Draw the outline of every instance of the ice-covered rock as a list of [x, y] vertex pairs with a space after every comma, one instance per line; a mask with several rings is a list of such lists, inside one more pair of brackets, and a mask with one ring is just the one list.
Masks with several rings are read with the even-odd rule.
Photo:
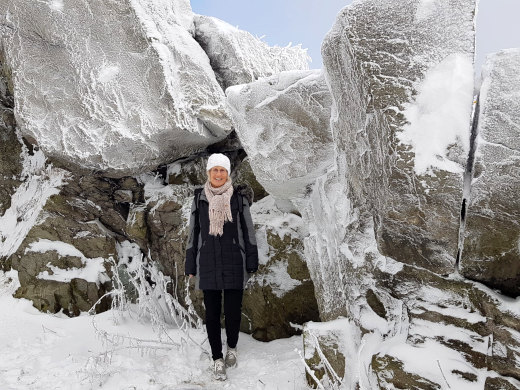
[[393, 0], [367, 0], [356, 2], [342, 10], [322, 46], [323, 61], [334, 102], [332, 126], [338, 156], [345, 156], [346, 172], [351, 187], [358, 199], [368, 200], [374, 213], [377, 242], [382, 253], [403, 262], [424, 267], [439, 273], [451, 273], [454, 269], [458, 246], [459, 217], [462, 199], [464, 165], [469, 148], [471, 107], [472, 108], [475, 0], [438, 1], [404, 0], [397, 5]]
[[488, 57], [483, 73], [479, 102], [479, 108], [475, 118], [478, 122], [474, 176], [471, 186], [471, 192], [466, 214], [465, 238], [461, 259], [461, 271], [466, 277], [480, 281], [507, 294], [515, 296], [520, 295], [520, 200], [517, 195], [520, 191], [520, 76], [518, 72], [520, 65], [520, 49], [508, 49]]
[[231, 130], [223, 92], [216, 80], [208, 58], [191, 34], [193, 16], [187, 0], [134, 0], [127, 2], [114, 2], [78, 0], [70, 1], [31, 2], [16, 0], [0, 3], [0, 36], [5, 52], [5, 64], [12, 73], [12, 84], [14, 91], [14, 111], [18, 127], [24, 136], [41, 147], [48, 157], [54, 157], [94, 170], [102, 170], [118, 176], [147, 169], [189, 154], [225, 137]]
[[22, 145], [15, 130], [15, 121], [13, 111], [13, 98], [8, 87], [8, 79], [3, 71], [3, 65], [0, 57], [0, 217], [11, 206], [11, 197], [14, 193], [16, 188], [21, 184], [22, 161], [21, 157], [22, 149]]
[[[319, 321], [319, 315], [312, 281], [303, 256], [303, 240], [305, 230], [302, 218], [296, 215], [284, 213], [277, 209], [271, 196], [258, 197], [255, 189], [255, 200], [262, 199], [252, 205], [251, 210], [259, 247], [260, 263], [259, 270], [254, 276], [244, 294], [241, 330], [260, 340], [267, 341], [296, 334], [298, 330], [291, 324], [302, 324], [307, 321]], [[161, 270], [175, 281], [173, 295], [185, 303], [187, 287], [184, 273], [185, 249], [194, 188], [202, 185], [206, 180], [204, 155], [194, 157], [168, 165], [167, 174], [172, 184], [166, 186], [162, 180], [149, 174], [143, 174], [138, 178], [144, 185], [144, 207], [147, 217], [146, 224], [148, 228], [148, 246], [151, 259], [158, 262]], [[249, 164], [241, 160], [241, 154], [229, 154], [232, 163], [231, 174], [235, 185], [248, 183], [252, 174]], [[196, 311], [204, 319], [203, 296], [201, 290], [190, 289], [190, 297]]]
[[330, 119], [331, 99], [323, 74], [319, 69], [309, 71], [289, 71], [248, 84], [227, 88], [227, 95], [237, 133], [250, 160], [251, 166], [258, 180], [270, 194], [279, 199], [289, 199], [301, 196], [306, 192], [306, 187], [326, 172], [333, 162], [333, 147], [329, 124]]
[[[47, 189], [41, 196], [44, 204], [36, 209], [36, 217], [28, 220], [25, 236], [19, 238], [12, 254], [8, 252], [1, 255], [9, 255], [3, 267], [17, 269], [21, 286], [16, 293], [17, 297], [32, 300], [35, 307], [43, 311], [57, 312], [62, 310], [69, 315], [79, 315], [81, 311], [90, 310], [94, 304], [112, 285], [110, 279], [111, 258], [116, 259], [116, 238], [125, 235], [125, 209], [112, 199], [112, 191], [120, 187], [117, 182], [94, 176], [80, 177], [67, 174], [64, 179], [51, 178], [59, 174], [64, 175], [62, 170], [47, 167], [51, 179], [56, 181], [59, 187]], [[103, 301], [96, 311], [106, 310], [108, 301]], [[45, 182], [33, 184], [44, 187]]]
[[253, 82], [261, 77], [266, 77], [283, 71], [294, 70], [308, 70], [308, 56], [305, 50], [298, 46], [290, 47], [270, 47], [265, 42], [246, 31], [241, 30], [217, 18], [199, 15], [194, 15], [195, 38], [207, 54], [218, 81], [224, 90], [229, 86]]

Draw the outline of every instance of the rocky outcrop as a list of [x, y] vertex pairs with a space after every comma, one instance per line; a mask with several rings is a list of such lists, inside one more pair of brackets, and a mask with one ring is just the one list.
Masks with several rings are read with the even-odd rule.
[[190, 154], [224, 138], [232, 130], [222, 90], [216, 80], [207, 56], [192, 36], [193, 17], [188, 1], [152, 1], [112, 2], [77, 0], [64, 5], [60, 2], [29, 2], [17, 0], [0, 4], [1, 43], [4, 47], [6, 64], [12, 73], [12, 86], [14, 93], [14, 110], [20, 132], [32, 143], [39, 145], [47, 156], [115, 176], [122, 176], [152, 169], [159, 165]]
[[333, 130], [340, 160], [345, 156], [345, 170], [354, 195], [364, 201], [368, 200], [374, 214], [377, 242], [381, 253], [403, 262], [427, 268], [435, 272], [446, 274], [454, 271], [458, 247], [459, 220], [462, 196], [464, 166], [469, 148], [469, 125], [472, 105], [475, 1], [459, 0], [450, 4], [405, 0], [397, 8], [393, 1], [368, 0], [357, 2], [341, 11], [334, 26], [325, 39], [322, 46], [324, 65], [334, 102]]
[[[7, 264], [18, 271], [21, 287], [16, 291], [16, 296], [32, 300], [35, 307], [43, 311], [57, 312], [61, 310], [68, 315], [78, 315], [83, 311], [88, 311], [105, 292], [113, 287], [110, 280], [111, 268], [117, 258], [116, 247], [117, 237], [125, 237], [126, 226], [123, 206], [112, 199], [111, 195], [115, 189], [125, 187], [124, 180], [121, 186], [116, 181], [96, 176], [81, 177], [70, 175], [58, 194], [52, 195], [45, 204], [38, 219], [14, 254], [7, 259]], [[95, 309], [99, 311], [106, 310], [108, 301], [104, 301]]]
[[[260, 340], [267, 341], [300, 333], [292, 324], [302, 324], [307, 321], [319, 319], [313, 284], [303, 257], [303, 249], [302, 240], [305, 234], [300, 217], [278, 211], [271, 197], [258, 197], [259, 202], [253, 204], [251, 209], [260, 249], [260, 269], [250, 281], [244, 294], [241, 330]], [[185, 247], [187, 239], [187, 225], [192, 202], [193, 188], [205, 182], [205, 159], [199, 157], [170, 165], [167, 170], [169, 180], [178, 184], [165, 186], [161, 181], [151, 176], [141, 176], [144, 186], [145, 207], [148, 217], [150, 251], [152, 259], [158, 261], [163, 272], [175, 280], [173, 295], [179, 298], [182, 302], [186, 302], [186, 278], [184, 274]], [[238, 153], [232, 160], [231, 175], [236, 185], [243, 183], [250, 185], [246, 178], [254, 177], [247, 162], [241, 161]], [[202, 318], [204, 318], [202, 291], [193, 289], [191, 285], [188, 290], [195, 309]], [[180, 177], [185, 178], [181, 184]], [[278, 226], [279, 221], [284, 227]], [[257, 197], [255, 190], [255, 202]]]
[[2, 52], [0, 47], [0, 217], [11, 206], [11, 198], [15, 191], [15, 188], [21, 184], [22, 160], [21, 162], [22, 144], [18, 139], [15, 130], [15, 120], [13, 110], [14, 105], [12, 94], [9, 90], [8, 82], [9, 78], [5, 74], [7, 69], [3, 67], [3, 63]]
[[294, 71], [286, 72], [242, 86], [232, 87], [226, 90], [237, 132], [257, 178], [270, 194], [279, 199], [289, 199], [303, 196], [307, 190], [307, 186], [315, 181], [317, 177], [324, 174], [333, 163], [333, 149], [331, 133], [329, 128], [331, 99], [322, 71]]
[[307, 232], [302, 217], [292, 214], [284, 213], [278, 210], [272, 197], [267, 197], [253, 205], [251, 209], [253, 220], [255, 224], [257, 242], [259, 246], [259, 270], [250, 280], [243, 299], [243, 316], [241, 326], [241, 330], [252, 335], [256, 340], [269, 341], [279, 338], [291, 336], [299, 333], [298, 326], [308, 321], [319, 321], [319, 314], [313, 285], [303, 254], [303, 238]]
[[520, 296], [520, 199], [516, 196], [511, 196], [520, 192], [520, 77], [517, 71], [520, 65], [520, 49], [512, 49], [502, 51], [489, 57], [484, 69], [476, 119], [476, 155], [473, 178], [465, 218], [464, 242], [460, 264], [461, 273], [468, 278], [480, 281], [491, 287], [496, 288], [511, 296]]
[[194, 15], [194, 21], [195, 29], [194, 36], [208, 56], [217, 79], [223, 90], [233, 85], [243, 84], [252, 82], [262, 77], [267, 77], [287, 70], [308, 70], [308, 57], [306, 51], [297, 46], [293, 47], [271, 47], [248, 32], [239, 29], [217, 18], [199, 15]]

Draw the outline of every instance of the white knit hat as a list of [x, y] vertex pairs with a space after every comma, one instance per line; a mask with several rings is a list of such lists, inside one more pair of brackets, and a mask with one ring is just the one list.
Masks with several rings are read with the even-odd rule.
[[207, 163], [206, 171], [208, 171], [214, 167], [216, 166], [220, 166], [226, 169], [228, 173], [229, 176], [231, 172], [230, 167], [230, 161], [228, 157], [220, 153], [215, 153], [210, 156]]

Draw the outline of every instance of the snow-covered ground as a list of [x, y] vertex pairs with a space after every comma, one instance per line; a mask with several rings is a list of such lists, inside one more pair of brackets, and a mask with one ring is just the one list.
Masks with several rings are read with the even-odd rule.
[[18, 285], [16, 273], [0, 273], [0, 386], [1, 390], [28, 389], [162, 389], [306, 389], [304, 367], [295, 349], [302, 349], [302, 341], [300, 336], [265, 343], [257, 341], [247, 334], [240, 334], [238, 367], [228, 370], [228, 380], [224, 382], [214, 381], [211, 376], [209, 357], [196, 343], [209, 350], [204, 331], [190, 329], [189, 334], [194, 341], [188, 341], [187, 332], [171, 327], [161, 337], [150, 322], [139, 320], [131, 305], [129, 312], [123, 313], [114, 310], [93, 316], [85, 315], [76, 318], [41, 313], [33, 307], [30, 301], [11, 297]]

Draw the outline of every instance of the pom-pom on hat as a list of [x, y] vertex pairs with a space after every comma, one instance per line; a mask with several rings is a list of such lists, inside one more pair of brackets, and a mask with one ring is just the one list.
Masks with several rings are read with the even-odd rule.
[[220, 166], [226, 169], [228, 173], [229, 176], [231, 172], [230, 169], [230, 161], [228, 157], [223, 154], [219, 153], [215, 153], [210, 156], [207, 163], [206, 171], [208, 171], [212, 169], [212, 168], [216, 166]]

